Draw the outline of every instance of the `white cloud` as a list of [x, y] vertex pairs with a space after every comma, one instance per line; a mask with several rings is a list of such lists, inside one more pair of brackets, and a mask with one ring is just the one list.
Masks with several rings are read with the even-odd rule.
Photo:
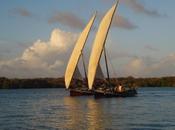
[[175, 54], [171, 54], [171, 55], [165, 57], [161, 59], [156, 61], [156, 60], [151, 58], [147, 58], [143, 57], [144, 58], [136, 58], [132, 59], [129, 63], [122, 68], [122, 71], [125, 76], [129, 76], [129, 75], [137, 77], [153, 77], [170, 76], [175, 76]]
[[122, 71], [123, 75], [128, 76], [137, 76], [135, 77], [140, 76], [141, 76], [145, 67], [144, 61], [142, 59], [138, 58], [133, 58], [135, 59], [132, 59], [129, 63], [124, 66], [123, 65]]
[[[33, 43], [33, 45], [24, 50], [24, 51], [21, 56], [15, 58], [10, 60], [5, 60], [1, 59], [0, 62], [0, 77], [3, 76], [11, 78], [17, 77], [18, 78], [24, 78], [47, 77], [59, 77], [64, 75], [65, 68], [71, 52], [72, 52], [72, 48], [77, 38], [77, 34], [72, 33], [68, 32], [65, 32], [59, 29], [54, 29], [52, 32], [50, 40], [46, 41], [46, 42], [39, 40]], [[127, 62], [125, 62], [116, 68], [119, 75], [117, 76], [125, 76], [146, 77], [150, 77], [157, 76], [155, 77], [166, 76], [171, 76], [175, 75], [175, 54], [172, 54], [163, 58], [159, 60], [154, 59], [149, 57], [140, 57], [126, 53], [118, 53], [120, 54], [115, 53], [115, 50], [111, 50], [114, 56], [113, 61], [117, 57], [122, 57], [122, 61], [124, 57], [126, 61]]]
[[157, 63], [152, 66], [151, 71], [152, 75], [156, 75], [154, 76], [160, 75], [171, 76], [175, 76], [175, 54], [171, 54], [162, 59]]
[[23, 54], [21, 56], [11, 60], [4, 61], [0, 61], [0, 76], [13, 77], [25, 78], [36, 77], [57, 77], [63, 74], [65, 66], [65, 62], [66, 63], [68, 58], [67, 57], [69, 50], [75, 42], [77, 35], [69, 32], [65, 32], [59, 29], [54, 29], [52, 32], [50, 40], [46, 42], [40, 40], [36, 41], [33, 45], [28, 48], [24, 50]]

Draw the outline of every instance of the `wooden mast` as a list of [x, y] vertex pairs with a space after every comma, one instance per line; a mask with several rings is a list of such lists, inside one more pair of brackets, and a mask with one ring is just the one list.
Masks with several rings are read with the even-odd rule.
[[84, 57], [83, 53], [81, 53], [81, 54], [83, 65], [84, 72], [85, 78], [86, 83], [88, 84], [88, 80], [86, 71], [86, 67]]
[[106, 48], [104, 46], [104, 51], [105, 63], [107, 75], [107, 80], [109, 84], [109, 87], [111, 87], [111, 85], [109, 73], [108, 63], [106, 53]]

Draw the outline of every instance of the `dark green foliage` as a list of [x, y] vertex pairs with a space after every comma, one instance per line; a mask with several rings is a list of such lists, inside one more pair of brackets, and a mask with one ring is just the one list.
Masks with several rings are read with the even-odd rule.
[[118, 77], [118, 82], [124, 85], [124, 86], [133, 87], [175, 87], [175, 77], [168, 77], [152, 78], [136, 78], [129, 76], [131, 77], [119, 78]]
[[63, 88], [64, 86], [64, 82], [63, 78], [56, 78], [58, 79], [50, 78], [45, 78], [29, 79], [14, 79], [0, 78], [0, 89], [19, 89], [21, 88], [25, 89], [32, 88]]
[[[63, 88], [65, 87], [64, 82], [64, 78], [45, 78], [27, 79], [10, 79], [3, 77], [1, 78], [0, 79], [0, 89], [19, 89], [21, 88], [25, 89], [32, 88]], [[170, 77], [152, 78], [136, 78], [129, 76], [131, 77], [119, 78], [118, 79], [112, 78], [111, 79], [110, 78], [111, 84], [116, 84], [120, 83], [124, 85], [124, 86], [133, 87], [175, 87], [175, 77]], [[99, 86], [105, 82], [107, 81], [103, 80], [101, 80], [99, 79], [95, 81], [95, 86]], [[71, 86], [77, 86], [75, 79], [73, 82], [72, 80]]]

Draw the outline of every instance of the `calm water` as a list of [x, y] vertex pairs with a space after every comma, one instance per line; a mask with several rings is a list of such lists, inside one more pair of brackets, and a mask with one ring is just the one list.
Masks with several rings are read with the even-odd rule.
[[58, 129], [65, 130], [107, 130], [171, 130], [175, 130], [175, 88], [143, 88], [138, 90], [139, 94], [137, 97], [131, 98], [122, 98], [100, 99], [95, 100], [93, 97], [77, 97], [75, 98], [69, 97], [69, 93], [63, 89], [48, 89], [8, 90], [0, 90], [0, 130], [60, 130]]

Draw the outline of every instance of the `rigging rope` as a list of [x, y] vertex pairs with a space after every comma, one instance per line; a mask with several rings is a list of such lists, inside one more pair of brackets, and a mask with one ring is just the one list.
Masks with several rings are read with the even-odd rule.
[[106, 50], [107, 56], [109, 60], [108, 60], [110, 64], [113, 74], [115, 78], [114, 78], [116, 82], [118, 82], [117, 75], [116, 71], [113, 64], [112, 63], [111, 57], [110, 56], [107, 50], [106, 48]]

